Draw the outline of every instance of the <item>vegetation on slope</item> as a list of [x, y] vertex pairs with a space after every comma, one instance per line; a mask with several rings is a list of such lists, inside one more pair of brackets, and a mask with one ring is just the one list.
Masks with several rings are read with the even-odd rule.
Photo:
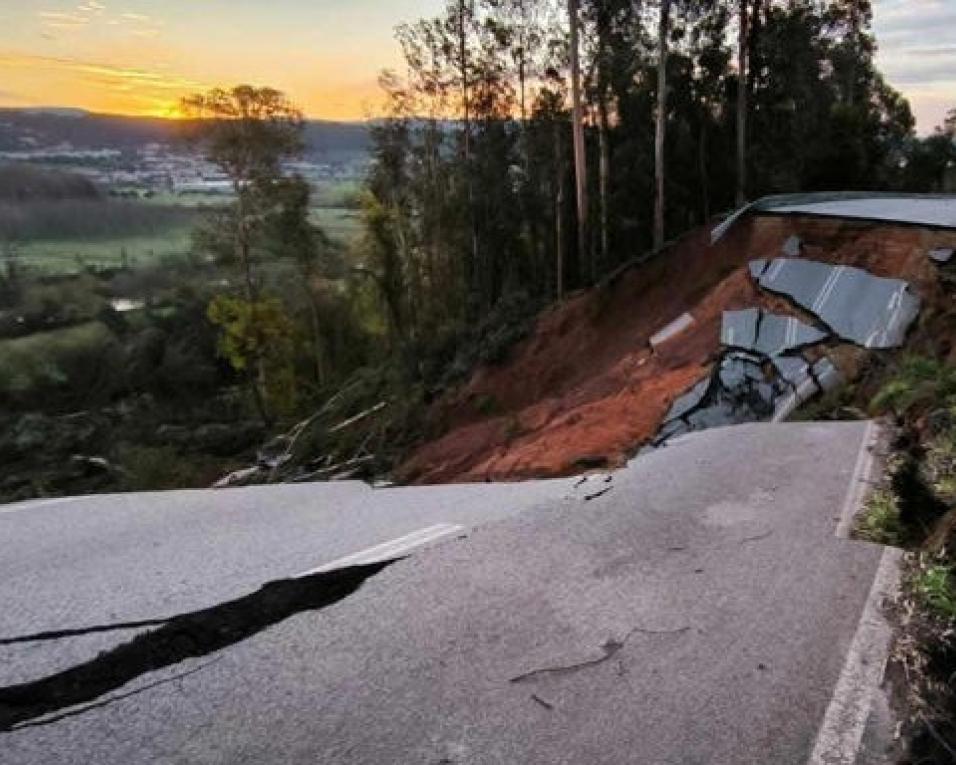
[[[892, 366], [871, 406], [872, 413], [892, 416], [898, 429], [888, 464], [886, 485], [874, 491], [856, 525], [856, 534], [865, 540], [906, 548], [902, 592], [893, 612], [899, 627], [892, 654], [891, 676], [898, 692], [900, 710], [904, 718], [902, 763], [949, 763], [956, 748], [956, 693], [951, 680], [956, 668], [956, 364], [936, 357], [907, 355]], [[937, 337], [938, 347], [944, 348], [953, 341], [951, 336]]]

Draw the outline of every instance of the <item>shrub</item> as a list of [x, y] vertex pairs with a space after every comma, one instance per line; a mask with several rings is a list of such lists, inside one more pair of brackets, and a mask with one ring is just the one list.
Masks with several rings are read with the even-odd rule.
[[897, 372], [881, 389], [874, 398], [871, 405], [873, 413], [878, 414], [890, 411], [898, 415], [915, 413], [942, 406], [952, 408], [956, 407], [956, 367], [931, 358], [918, 356], [910, 356], [903, 359]]
[[33, 334], [25, 337], [0, 342], [0, 405], [16, 409], [80, 408], [105, 402], [126, 383], [122, 349], [114, 335], [101, 322], [90, 322], [75, 327]]
[[870, 495], [865, 503], [863, 512], [858, 518], [855, 531], [857, 536], [873, 543], [898, 546], [902, 540], [902, 527], [898, 505], [895, 497], [891, 492], [884, 490], [877, 490]]
[[146, 491], [209, 486], [223, 470], [223, 466], [216, 461], [204, 460], [193, 455], [184, 456], [176, 448], [165, 446], [154, 447], [148, 446], [124, 445], [118, 449], [118, 461], [123, 474], [123, 489], [130, 491]]
[[915, 589], [922, 603], [931, 611], [941, 618], [952, 621], [956, 621], [956, 574], [951, 566], [941, 563], [933, 563], [922, 567], [915, 580]]

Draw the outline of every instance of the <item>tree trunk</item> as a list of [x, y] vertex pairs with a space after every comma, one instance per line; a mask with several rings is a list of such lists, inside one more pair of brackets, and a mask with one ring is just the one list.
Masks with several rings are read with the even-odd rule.
[[599, 7], [597, 16], [598, 36], [598, 103], [599, 125], [599, 185], [600, 207], [600, 235], [601, 271], [607, 268], [609, 263], [609, 214], [610, 158], [608, 98], [609, 92], [610, 21], [608, 8]]
[[459, 52], [459, 63], [461, 78], [460, 86], [462, 98], [462, 103], [464, 134], [464, 158], [466, 163], [470, 161], [471, 149], [470, 143], [471, 139], [470, 108], [467, 71], [468, 65], [466, 31], [465, 24], [466, 0], [459, 0], [458, 32]]
[[662, 249], [664, 243], [665, 181], [664, 157], [667, 103], [667, 86], [666, 75], [668, 47], [670, 0], [661, 0], [658, 36], [658, 97], [655, 138], [655, 183], [656, 187], [653, 240], [654, 251]]
[[316, 383], [321, 388], [325, 383], [321, 335], [320, 319], [318, 309], [312, 287], [311, 273], [303, 273], [303, 284], [310, 311], [310, 319], [315, 365]]
[[699, 131], [698, 161], [701, 193], [701, 198], [703, 221], [706, 223], [710, 218], [709, 183], [708, 164], [707, 133], [707, 127], [706, 116], [702, 116]]
[[556, 121], [554, 127], [554, 160], [555, 182], [554, 216], [555, 220], [556, 284], [556, 296], [557, 300], [563, 299], [564, 289], [564, 270], [565, 258], [563, 220], [563, 215], [565, 196], [565, 179], [561, 133], [561, 121]]
[[520, 101], [520, 109], [522, 128], [525, 124], [527, 119], [526, 102], [526, 60], [523, 45], [520, 56], [518, 66], [519, 87]]
[[749, 17], [747, 7], [747, 0], [740, 0], [739, 11], [738, 71], [737, 114], [737, 170], [736, 203], [738, 207], [744, 206], [746, 199], [746, 140], [748, 80], [747, 71], [747, 58], [749, 27]]
[[610, 176], [610, 158], [608, 112], [606, 98], [606, 94], [602, 92], [599, 107], [599, 153], [599, 178], [601, 242], [601, 269], [607, 268], [609, 261], [609, 236], [608, 231], [609, 221], [608, 200]]
[[586, 157], [585, 151], [578, 42], [578, 0], [568, 0], [568, 7], [570, 26], [570, 41], [573, 117], [573, 146], [574, 150], [578, 240], [578, 258], [582, 263], [588, 256], [588, 221]]
[[[237, 202], [237, 249], [244, 280], [245, 294], [251, 312], [250, 319], [254, 328], [258, 333], [258, 322], [256, 316], [258, 293], [252, 268], [250, 235], [247, 224], [243, 188], [236, 184]], [[262, 353], [258, 342], [247, 372], [248, 380], [256, 409], [266, 429], [272, 428], [273, 421], [267, 406], [264, 392], [266, 384], [266, 370]]]
[[464, 159], [471, 238], [472, 282], [483, 283], [484, 275], [479, 262], [479, 247], [475, 209], [475, 202], [471, 163], [471, 123], [468, 69], [468, 55], [465, 17], [467, 10], [467, 0], [459, 0], [458, 30], [459, 56], [464, 136]]

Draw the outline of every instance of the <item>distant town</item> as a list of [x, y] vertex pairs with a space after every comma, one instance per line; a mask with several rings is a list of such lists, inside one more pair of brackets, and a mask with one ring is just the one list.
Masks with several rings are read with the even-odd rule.
[[[58, 111], [9, 111], [0, 111], [0, 162], [18, 162], [55, 167], [83, 175], [114, 196], [148, 198], [159, 195], [222, 195], [232, 192], [228, 180], [214, 167], [206, 162], [175, 134], [176, 124], [158, 120], [138, 120]], [[314, 186], [336, 182], [354, 182], [366, 177], [369, 159], [365, 144], [366, 132], [364, 126], [332, 123], [310, 123], [306, 135], [309, 140], [303, 157], [289, 165], [288, 169], [301, 175]], [[88, 127], [100, 128], [89, 132]]]

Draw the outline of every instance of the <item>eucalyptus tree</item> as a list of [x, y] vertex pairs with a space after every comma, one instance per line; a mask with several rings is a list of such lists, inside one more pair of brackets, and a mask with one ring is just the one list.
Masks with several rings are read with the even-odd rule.
[[747, 78], [749, 22], [748, 0], [739, 0], [738, 17], [737, 74], [738, 80], [736, 110], [737, 167], [736, 190], [735, 200], [738, 207], [742, 207], [746, 199], [746, 136], [747, 114]]
[[[580, 20], [578, 0], [568, 0], [569, 38], [570, 50], [573, 141], [576, 197], [578, 257], [580, 261], [590, 260], [588, 250], [588, 217], [586, 152], [583, 121], [582, 88], [580, 66], [579, 31]], [[564, 284], [558, 283], [558, 298], [562, 296]]]
[[671, 0], [660, 0], [658, 28], [657, 85], [657, 101], [655, 126], [655, 192], [653, 245], [655, 252], [663, 248], [665, 234], [665, 150], [667, 111], [667, 77], [668, 39], [670, 32], [670, 14]]

